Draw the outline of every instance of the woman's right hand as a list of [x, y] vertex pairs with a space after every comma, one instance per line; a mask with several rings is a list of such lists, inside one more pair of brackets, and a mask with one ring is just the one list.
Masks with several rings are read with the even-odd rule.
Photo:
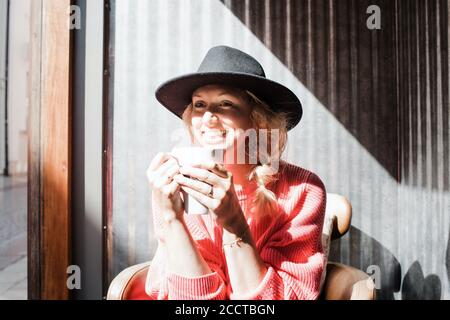
[[[176, 159], [169, 154], [160, 152], [153, 159], [147, 171], [147, 176], [152, 192], [152, 204], [155, 227], [162, 227], [160, 223], [168, 222], [174, 219], [178, 219], [182, 217], [184, 212], [183, 205], [180, 195], [180, 186], [177, 182], [173, 180], [173, 177], [178, 174], [180, 168]], [[163, 221], [157, 221], [161, 219]]]

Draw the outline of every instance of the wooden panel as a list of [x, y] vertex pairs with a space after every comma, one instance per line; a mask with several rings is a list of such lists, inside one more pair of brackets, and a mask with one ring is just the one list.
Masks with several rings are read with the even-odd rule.
[[42, 243], [43, 258], [42, 265], [42, 299], [63, 299], [68, 298], [68, 291], [66, 285], [67, 275], [66, 270], [70, 262], [70, 158], [70, 141], [71, 137], [70, 112], [70, 32], [67, 26], [67, 9], [70, 5], [70, 0], [46, 0], [43, 7], [44, 15], [43, 23], [42, 62], [42, 107], [41, 112], [42, 122], [43, 200]]
[[33, 152], [30, 163], [31, 172], [30, 189], [29, 229], [30, 233], [29, 248], [31, 255], [30, 267], [32, 276], [30, 283], [30, 298], [41, 299], [68, 299], [69, 293], [66, 285], [67, 275], [66, 270], [70, 262], [70, 220], [71, 116], [71, 72], [71, 36], [67, 25], [70, 0], [46, 0], [34, 2], [37, 12], [33, 10], [35, 29], [40, 30], [41, 34], [34, 34], [32, 77], [31, 87], [34, 94], [31, 105], [32, 111], [30, 148]]

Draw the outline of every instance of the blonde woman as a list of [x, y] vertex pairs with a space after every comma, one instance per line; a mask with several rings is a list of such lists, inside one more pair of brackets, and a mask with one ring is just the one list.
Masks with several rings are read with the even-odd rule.
[[[223, 149], [227, 161], [222, 164], [212, 162], [181, 167], [172, 155], [160, 152], [151, 162], [147, 174], [152, 192], [152, 211], [158, 246], [147, 276], [146, 291], [150, 299], [317, 299], [320, 293], [320, 282], [325, 263], [321, 237], [326, 201], [325, 187], [317, 175], [280, 159], [287, 141], [287, 132], [300, 122], [302, 114], [301, 103], [292, 91], [278, 83], [266, 78], [263, 69], [256, 59], [241, 51], [227, 46], [218, 46], [209, 50], [197, 72], [167, 81], [156, 90], [156, 97], [164, 106], [184, 121], [194, 143], [205, 147]], [[210, 209], [208, 215], [189, 215], [184, 212], [181, 189]], [[257, 135], [257, 148], [249, 147], [248, 130], [264, 131], [265, 135]], [[238, 148], [245, 148], [245, 162], [237, 161]], [[256, 151], [257, 162], [249, 161]], [[268, 145], [267, 152], [260, 148], [261, 144]], [[276, 139], [276, 148], [271, 142]]]

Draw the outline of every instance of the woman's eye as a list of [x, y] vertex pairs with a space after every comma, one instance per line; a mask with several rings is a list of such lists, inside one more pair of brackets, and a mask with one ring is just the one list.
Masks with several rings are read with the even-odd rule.
[[197, 102], [193, 104], [194, 108], [203, 108], [204, 107], [204, 103], [201, 102]]
[[222, 101], [220, 104], [220, 106], [231, 107], [233, 106], [233, 103], [229, 101]]

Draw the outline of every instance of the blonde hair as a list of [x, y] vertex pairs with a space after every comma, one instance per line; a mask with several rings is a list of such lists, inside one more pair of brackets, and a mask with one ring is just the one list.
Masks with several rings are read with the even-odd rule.
[[248, 90], [245, 91], [250, 99], [249, 103], [253, 106], [251, 114], [251, 119], [255, 128], [260, 129], [267, 129], [267, 141], [272, 141], [272, 137], [274, 133], [272, 130], [278, 130], [278, 140], [274, 151], [271, 144], [266, 144], [269, 149], [267, 153], [259, 154], [258, 157], [262, 162], [257, 165], [249, 174], [249, 180], [254, 179], [258, 187], [252, 204], [252, 210], [259, 217], [275, 214], [278, 210], [277, 198], [273, 192], [267, 188], [269, 185], [276, 181], [277, 177], [274, 175], [278, 172], [273, 167], [273, 163], [281, 160], [281, 156], [286, 147], [288, 138], [287, 131], [287, 124], [288, 118], [286, 113], [278, 112], [274, 112], [265, 102], [261, 100]]
[[[287, 145], [287, 125], [288, 117], [286, 113], [280, 112], [274, 112], [265, 102], [261, 100], [249, 91], [244, 90], [247, 101], [252, 108], [250, 118], [255, 129], [267, 129], [267, 141], [269, 141], [267, 152], [259, 153], [261, 151], [258, 146], [258, 157], [259, 161], [249, 174], [247, 178], [249, 181], [253, 180], [257, 183], [257, 188], [250, 207], [250, 212], [259, 218], [268, 215], [274, 215], [278, 210], [277, 198], [274, 193], [267, 187], [277, 180], [276, 174], [277, 170], [273, 168], [273, 163], [281, 160], [281, 156]], [[192, 141], [194, 138], [191, 128], [191, 118], [193, 106], [191, 102], [186, 108], [182, 115], [182, 119], [188, 130]], [[272, 136], [276, 133], [272, 130], [278, 130], [278, 138], [274, 151], [271, 144]], [[257, 146], [261, 143], [259, 134], [257, 136], [258, 141]]]

